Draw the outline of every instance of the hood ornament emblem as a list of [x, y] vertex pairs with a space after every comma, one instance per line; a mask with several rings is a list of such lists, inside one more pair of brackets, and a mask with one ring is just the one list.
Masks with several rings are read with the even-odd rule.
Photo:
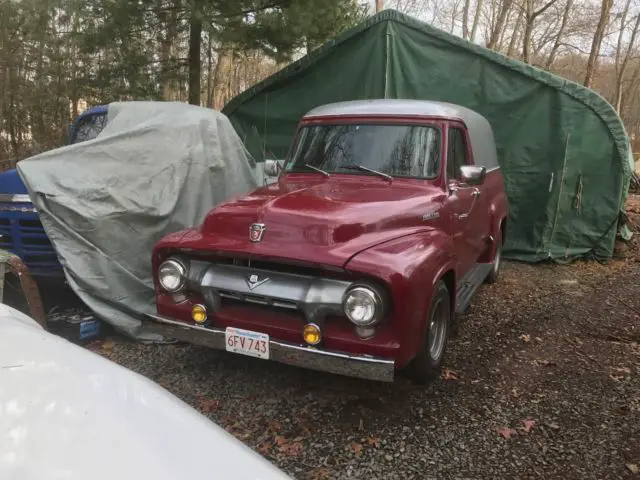
[[265, 232], [266, 228], [265, 224], [259, 223], [253, 223], [250, 227], [249, 237], [250, 241], [256, 243], [261, 242]]
[[246, 278], [246, 282], [250, 290], [253, 290], [258, 287], [266, 283], [271, 279], [267, 277], [260, 279], [258, 275], [254, 274], [252, 274]]

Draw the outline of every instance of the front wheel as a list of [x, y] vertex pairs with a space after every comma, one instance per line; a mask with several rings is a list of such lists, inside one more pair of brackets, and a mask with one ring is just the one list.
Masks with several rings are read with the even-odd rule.
[[409, 366], [408, 371], [409, 377], [416, 383], [424, 384], [434, 380], [439, 376], [451, 326], [451, 305], [449, 292], [445, 283], [441, 280], [437, 286], [428, 312], [425, 338], [418, 353]]
[[492, 264], [492, 267], [486, 279], [486, 283], [491, 284], [497, 282], [500, 274], [500, 270], [502, 265], [502, 254], [503, 246], [502, 237], [502, 233], [500, 230], [498, 237], [496, 240], [496, 250]]

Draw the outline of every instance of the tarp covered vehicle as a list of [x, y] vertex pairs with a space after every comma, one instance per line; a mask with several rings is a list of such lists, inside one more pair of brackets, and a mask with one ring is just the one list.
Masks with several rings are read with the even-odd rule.
[[[64, 275], [53, 246], [45, 233], [36, 210], [29, 197], [27, 190], [16, 169], [11, 169], [0, 173], [0, 248], [8, 250], [21, 258], [34, 276], [58, 277]], [[66, 144], [69, 145], [93, 139], [99, 134], [106, 124], [108, 106], [101, 105], [92, 108], [84, 112], [77, 117], [69, 128]]]
[[386, 10], [341, 35], [233, 99], [223, 110], [256, 160], [285, 157], [300, 117], [312, 108], [328, 103], [375, 98], [433, 100], [457, 104], [481, 113], [493, 126], [499, 158], [511, 207], [505, 256], [525, 261], [553, 260], [564, 261], [583, 256], [609, 258], [613, 252], [618, 216], [624, 204], [632, 170], [630, 146], [622, 121], [610, 104], [590, 89], [454, 36], [392, 10]]
[[68, 281], [75, 292], [96, 314], [122, 332], [140, 339], [160, 339], [140, 331], [139, 314], [155, 313], [154, 289], [150, 266], [152, 246], [165, 234], [201, 223], [209, 209], [234, 195], [243, 194], [257, 186], [254, 174], [254, 162], [225, 116], [213, 110], [172, 102], [124, 102], [109, 104], [107, 124], [99, 136], [91, 140], [50, 151], [19, 162], [17, 169], [39, 214], [44, 229], [54, 245]]

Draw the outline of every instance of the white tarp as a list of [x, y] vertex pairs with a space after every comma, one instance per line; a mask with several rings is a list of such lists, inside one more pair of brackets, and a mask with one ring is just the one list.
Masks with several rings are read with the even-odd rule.
[[173, 102], [122, 102], [109, 104], [108, 124], [96, 139], [56, 149], [19, 162], [17, 168], [37, 209], [46, 233], [56, 249], [69, 283], [78, 296], [101, 318], [123, 333], [140, 340], [162, 340], [155, 335], [140, 331], [140, 314], [156, 313], [151, 267], [152, 246], [166, 234], [200, 224], [210, 209], [232, 196], [245, 193], [257, 186], [254, 174], [255, 163], [237, 135], [227, 117], [214, 110]]

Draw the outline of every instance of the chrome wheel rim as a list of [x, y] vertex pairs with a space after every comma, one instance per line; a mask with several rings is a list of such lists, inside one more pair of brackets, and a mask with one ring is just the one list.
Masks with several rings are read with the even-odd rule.
[[500, 242], [497, 247], [495, 257], [494, 259], [493, 270], [496, 275], [499, 271], [501, 264], [501, 259], [502, 245]]
[[446, 341], [446, 333], [448, 320], [446, 313], [446, 309], [441, 299], [439, 299], [429, 324], [429, 353], [431, 358], [434, 362], [438, 362], [443, 352]]

